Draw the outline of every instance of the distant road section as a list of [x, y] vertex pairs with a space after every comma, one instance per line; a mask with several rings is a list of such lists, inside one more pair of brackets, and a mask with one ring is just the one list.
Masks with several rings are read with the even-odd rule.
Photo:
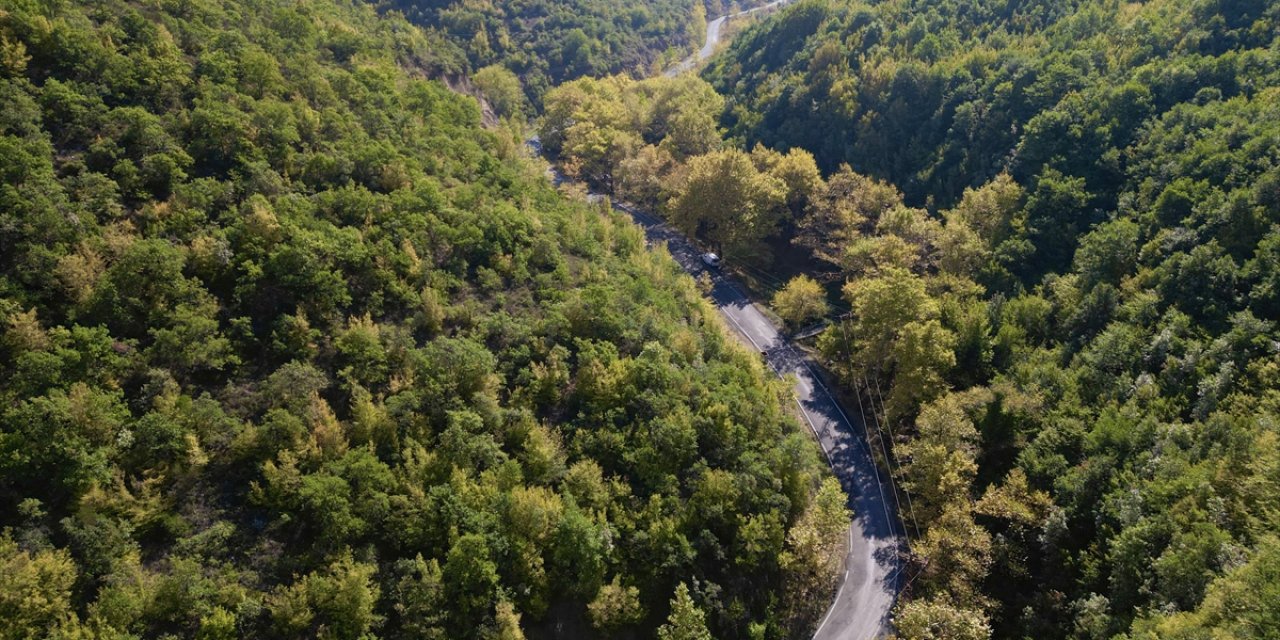
[[705, 43], [700, 50], [666, 71], [665, 76], [673, 77], [693, 69], [700, 62], [708, 58], [713, 54], [721, 39], [723, 27], [728, 19], [743, 16], [759, 11], [786, 4], [792, 0], [774, 0], [766, 4], [755, 8], [716, 18], [707, 23]]

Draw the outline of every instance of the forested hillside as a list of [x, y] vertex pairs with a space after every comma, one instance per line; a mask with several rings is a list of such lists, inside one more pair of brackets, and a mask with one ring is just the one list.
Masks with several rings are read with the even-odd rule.
[[548, 89], [569, 79], [623, 72], [641, 76], [684, 57], [703, 42], [707, 6], [700, 0], [430, 0], [381, 0], [381, 5], [401, 11], [411, 20], [443, 35], [465, 51], [475, 69], [495, 64], [520, 76], [534, 102]]
[[[1258, 0], [1014, 2], [978, 0], [876, 2], [807, 0], [746, 31], [705, 75], [726, 100], [724, 124], [735, 142], [811, 151], [824, 175], [802, 208], [780, 209], [770, 232], [827, 265], [818, 276], [842, 288], [841, 317], [815, 345], [841, 378], [879, 415], [903, 495], [901, 512], [913, 535], [911, 583], [895, 623], [903, 637], [1265, 638], [1280, 632], [1280, 313], [1280, 4]], [[779, 301], [780, 306], [822, 310], [816, 286], [800, 280]], [[678, 186], [667, 212], [678, 216]]]
[[822, 475], [814, 444], [783, 411], [784, 388], [730, 338], [694, 285], [667, 256], [646, 251], [640, 231], [606, 213], [561, 199], [506, 133], [482, 130], [478, 105], [422, 77], [467, 63], [401, 19], [379, 17], [370, 5], [324, 0], [300, 3], [209, 0], [66, 2], [0, 0], [0, 577], [0, 638], [516, 638], [558, 625], [576, 637], [708, 637], [777, 637], [809, 628], [833, 572], [831, 551], [848, 523], [842, 491]]

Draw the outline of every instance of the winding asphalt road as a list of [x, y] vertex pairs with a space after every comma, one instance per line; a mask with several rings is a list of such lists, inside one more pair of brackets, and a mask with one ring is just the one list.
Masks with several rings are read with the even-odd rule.
[[[817, 439], [833, 471], [847, 493], [853, 517], [848, 534], [844, 571], [836, 596], [814, 634], [814, 640], [868, 640], [886, 635], [890, 628], [890, 613], [901, 587], [902, 553], [905, 539], [891, 488], [885, 485], [868, 445], [866, 427], [861, 410], [851, 418], [828, 391], [818, 372], [818, 365], [794, 346], [726, 274], [711, 269], [713, 287], [710, 296], [723, 316], [744, 340], [761, 353], [778, 377], [795, 376], [794, 396], [797, 407]], [[665, 244], [669, 252], [690, 275], [696, 276], [707, 270], [700, 259], [700, 251], [688, 238], [655, 217], [630, 205], [614, 202], [614, 208], [629, 215], [643, 229], [650, 245]], [[692, 69], [715, 52], [726, 19], [784, 4], [791, 0], [775, 0], [763, 6], [713, 20], [707, 24], [706, 42], [701, 50], [666, 72], [670, 78]], [[552, 168], [551, 179], [558, 184], [566, 179]], [[540, 156], [540, 142], [535, 138], [528, 143]]]
[[[716, 269], [708, 269], [700, 259], [701, 252], [690, 239], [652, 215], [636, 207], [614, 201], [613, 208], [630, 216], [644, 231], [649, 246], [664, 244], [671, 255], [691, 277], [708, 271], [714, 284], [709, 296], [727, 321], [746, 342], [759, 351], [778, 377], [795, 376], [794, 402], [818, 441], [834, 473], [848, 496], [853, 518], [848, 534], [843, 575], [835, 597], [814, 634], [814, 640], [868, 640], [886, 635], [890, 627], [890, 613], [901, 587], [902, 557], [905, 539], [891, 489], [882, 482], [881, 473], [870, 451], [861, 411], [852, 419], [830, 393], [818, 373], [818, 365], [791, 343], [728, 275]], [[547, 175], [557, 186], [569, 180], [551, 165]], [[542, 153], [540, 140], [535, 136], [526, 142], [536, 156]], [[588, 199], [597, 200], [603, 196], [592, 194]]]
[[728, 19], [742, 16], [788, 3], [792, 0], [774, 0], [766, 4], [755, 8], [724, 16], [719, 17], [707, 23], [706, 36], [703, 47], [697, 52], [666, 71], [664, 75], [673, 77], [692, 69], [701, 61], [710, 57], [714, 52], [721, 39], [723, 26]]
[[[889, 630], [889, 615], [900, 587], [902, 535], [890, 487], [885, 486], [868, 447], [861, 413], [851, 418], [831, 395], [818, 374], [817, 365], [791, 343], [757, 307], [731, 278], [716, 270], [709, 270], [714, 285], [709, 295], [729, 324], [765, 358], [778, 376], [795, 375], [795, 403], [821, 445], [833, 471], [847, 493], [854, 517], [849, 530], [844, 574], [835, 599], [814, 635], [814, 640], [859, 640], [883, 637]], [[629, 215], [644, 231], [650, 245], [665, 244], [669, 252], [688, 273], [695, 276], [708, 269], [701, 263], [699, 250], [689, 239], [653, 216], [627, 204], [615, 203], [614, 208]]]
[[[854, 517], [849, 530], [843, 577], [834, 600], [813, 636], [815, 640], [863, 640], [884, 636], [890, 628], [890, 613], [901, 587], [901, 553], [905, 540], [891, 489], [885, 486], [869, 448], [864, 417], [861, 411], [852, 420], [821, 381], [816, 364], [794, 346], [729, 277], [714, 270], [711, 297], [724, 317], [748, 343], [761, 353], [778, 376], [795, 375], [795, 402], [822, 448], [833, 471], [847, 493]], [[691, 276], [706, 270], [692, 241], [654, 217], [626, 204], [614, 203], [614, 208], [626, 213], [644, 229], [650, 244], [665, 243], [672, 255]], [[713, 54], [720, 41], [725, 20], [783, 4], [790, 0], [776, 0], [760, 7], [709, 21], [703, 48], [665, 73], [670, 78], [690, 70]]]

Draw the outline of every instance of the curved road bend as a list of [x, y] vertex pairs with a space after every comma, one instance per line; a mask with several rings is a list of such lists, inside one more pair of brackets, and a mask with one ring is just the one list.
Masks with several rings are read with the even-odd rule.
[[[836, 597], [815, 633], [814, 640], [861, 640], [881, 637], [889, 631], [889, 615], [900, 587], [900, 549], [903, 538], [889, 486], [882, 485], [879, 469], [870, 453], [860, 419], [851, 418], [835, 400], [817, 374], [816, 364], [791, 344], [728, 276], [711, 270], [714, 285], [710, 295], [720, 312], [742, 337], [764, 355], [769, 365], [781, 377], [791, 373], [796, 377], [795, 400], [847, 494], [854, 517], [849, 532], [844, 575]], [[629, 215], [644, 231], [650, 244], [665, 243], [670, 253], [687, 272], [695, 276], [705, 270], [698, 250], [687, 237], [654, 217], [626, 204], [614, 203], [614, 208]]]
[[701, 61], [711, 57], [720, 41], [722, 36], [722, 29], [727, 19], [734, 18], [777, 6], [785, 4], [792, 0], [774, 0], [762, 6], [729, 15], [719, 17], [707, 23], [706, 36], [703, 47], [697, 52], [666, 71], [664, 75], [668, 77], [673, 77], [692, 69]]
[[[848, 534], [843, 576], [836, 595], [814, 635], [814, 640], [865, 640], [885, 636], [889, 629], [889, 615], [901, 586], [900, 554], [905, 536], [896, 517], [891, 489], [883, 485], [880, 472], [868, 448], [864, 422], [849, 418], [816, 374], [817, 365], [790, 343], [729, 277], [717, 271], [711, 271], [713, 286], [710, 296], [722, 315], [744, 339], [760, 351], [778, 376], [794, 375], [797, 380], [794, 397], [800, 412], [816, 437], [834, 473], [846, 491], [853, 518]], [[699, 249], [686, 237], [657, 218], [630, 205], [614, 202], [612, 207], [630, 216], [643, 230], [649, 244], [665, 243], [671, 255], [693, 277], [708, 269], [701, 262]], [[557, 186], [568, 180], [551, 165], [547, 175]], [[527, 142], [536, 155], [542, 155], [541, 141], [535, 136]]]

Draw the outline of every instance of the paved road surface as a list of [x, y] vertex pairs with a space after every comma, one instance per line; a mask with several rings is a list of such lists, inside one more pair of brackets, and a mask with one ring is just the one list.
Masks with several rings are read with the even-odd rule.
[[[877, 466], [869, 450], [860, 411], [850, 417], [830, 394], [817, 373], [817, 365], [788, 341], [733, 280], [717, 270], [710, 271], [714, 285], [710, 297], [731, 326], [764, 357], [778, 376], [795, 375], [795, 400], [799, 409], [818, 440], [832, 468], [849, 497], [853, 518], [848, 534], [844, 572], [836, 597], [816, 631], [813, 640], [866, 640], [885, 635], [889, 627], [889, 615], [901, 586], [901, 551], [904, 538], [889, 486], [884, 485]], [[708, 270], [700, 259], [700, 251], [689, 239], [654, 216], [628, 205], [614, 202], [614, 208], [629, 215], [643, 229], [649, 244], [665, 244], [672, 256], [692, 276]], [[541, 143], [535, 135], [528, 143], [535, 153], [541, 154]], [[558, 185], [567, 180], [552, 167], [549, 176]]]
[[[814, 636], [815, 640], [860, 640], [880, 637], [888, 631], [888, 616], [900, 587], [900, 543], [902, 539], [890, 489], [882, 484], [879, 472], [866, 444], [860, 414], [848, 415], [829, 393], [816, 371], [816, 365], [790, 343], [729, 277], [712, 270], [714, 286], [710, 296], [726, 319], [757, 351], [763, 352], [771, 368], [781, 377], [792, 373], [796, 378], [795, 397], [799, 409], [819, 441], [833, 469], [850, 498], [854, 518], [850, 528], [844, 576], [835, 600]], [[665, 243], [672, 256], [693, 276], [705, 270], [698, 249], [682, 234], [649, 215], [630, 206], [615, 203], [615, 208], [630, 215], [644, 230], [650, 243]]]
[[692, 69], [701, 61], [711, 57], [722, 37], [722, 29], [727, 19], [745, 15], [784, 4], [792, 0], [774, 0], [765, 5], [726, 16], [719, 17], [707, 23], [706, 36], [703, 47], [697, 52], [665, 72], [666, 76], [673, 77]]

